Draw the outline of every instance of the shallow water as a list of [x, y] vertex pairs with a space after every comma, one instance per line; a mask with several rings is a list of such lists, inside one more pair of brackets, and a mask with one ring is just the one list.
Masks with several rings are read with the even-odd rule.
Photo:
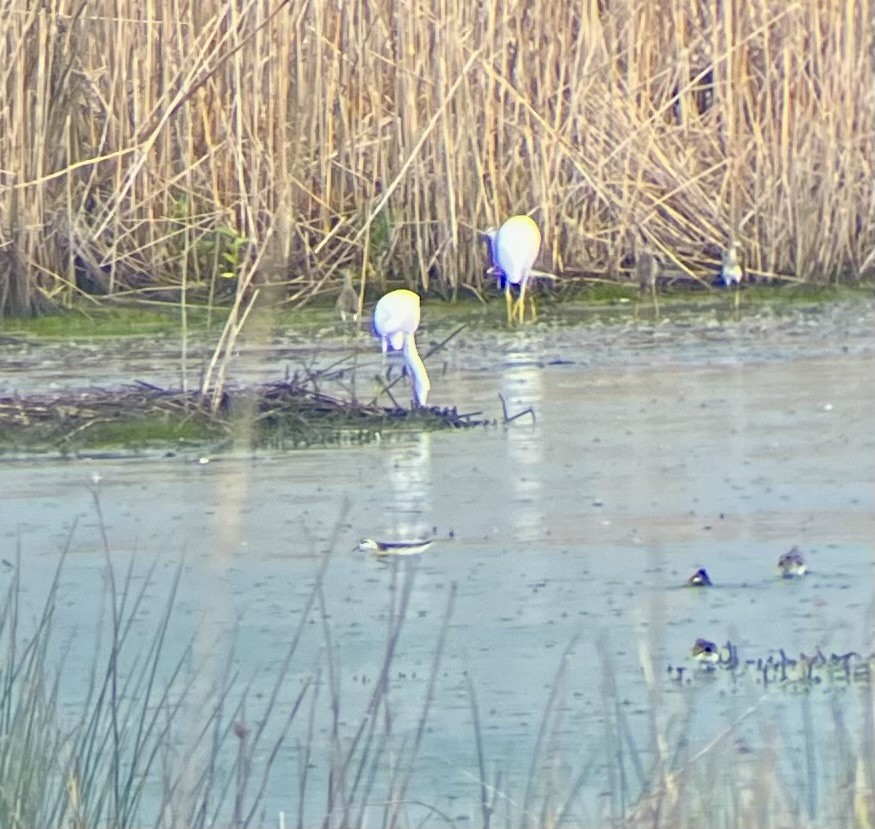
[[[562, 664], [561, 711], [548, 751], [567, 779], [603, 744], [608, 721], [605, 663], [610, 664], [633, 731], [645, 736], [655, 693], [666, 716], [687, 704], [689, 688], [667, 679], [668, 665], [690, 665], [689, 650], [696, 637], [737, 642], [742, 656], [873, 649], [875, 387], [872, 382], [871, 308], [770, 320], [659, 326], [547, 327], [509, 335], [461, 334], [431, 366], [434, 402], [500, 417], [499, 391], [512, 414], [531, 406], [536, 414], [503, 427], [382, 439], [367, 446], [213, 457], [205, 464], [191, 456], [3, 463], [2, 557], [13, 561], [20, 542], [24, 606], [35, 617], [73, 523], [78, 518], [63, 571], [57, 625], [66, 655], [68, 705], [85, 691], [107, 564], [91, 491], [95, 474], [112, 560], [121, 568], [134, 555], [138, 584], [151, 563], [157, 566], [134, 636], [144, 642], [160, 614], [178, 561], [184, 560], [169, 649], [195, 638], [191, 664], [204, 690], [224, 672], [226, 653], [255, 696], [248, 717], [257, 720], [325, 559], [324, 590], [330, 641], [313, 611], [278, 703], [286, 711], [305, 680], [332, 655], [342, 695], [341, 732], [347, 742], [365, 712], [385, 648], [392, 583], [415, 570], [409, 608], [393, 665], [390, 692], [395, 737], [412, 740], [425, 696], [438, 632], [452, 584], [457, 589], [447, 642], [409, 796], [441, 810], [442, 820], [411, 805], [411, 823], [479, 822], [479, 788], [468, 678], [476, 693], [489, 777], [500, 770], [503, 790], [517, 793], [525, 783], [556, 671]], [[697, 697], [697, 736], [704, 744], [763, 689], [728, 687], [719, 677]], [[281, 811], [297, 815], [298, 742], [306, 743], [306, 723], [295, 722], [265, 794], [269, 823]], [[387, 563], [349, 551], [360, 538], [417, 539], [435, 531], [437, 540], [422, 557]], [[326, 807], [316, 782], [328, 768], [328, 695], [322, 692], [306, 814], [313, 823]], [[799, 581], [777, 580], [774, 562], [795, 543], [805, 552], [812, 573]], [[605, 772], [586, 791], [586, 814], [597, 819], [616, 814]], [[702, 592], [678, 587], [699, 565], [708, 568], [716, 587]], [[789, 711], [788, 741], [798, 734], [798, 706], [784, 694], [774, 704]], [[271, 363], [267, 353], [240, 374], [259, 377]], [[744, 734], [757, 752], [767, 741], [757, 724]], [[355, 380], [367, 388], [367, 368]]]

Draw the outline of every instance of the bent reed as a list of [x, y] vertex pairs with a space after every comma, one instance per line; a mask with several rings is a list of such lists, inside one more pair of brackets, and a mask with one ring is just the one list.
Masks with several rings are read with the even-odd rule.
[[635, 232], [644, 232], [663, 261], [700, 279], [719, 266], [720, 248], [738, 237], [748, 273], [819, 282], [857, 273], [873, 246], [873, 2], [755, 0], [717, 5], [691, 0], [566, 5], [535, 1], [428, 4], [420, 2], [260, 0], [198, 3], [52, 0], [38, 5], [12, 0], [0, 22], [0, 66], [6, 66], [0, 125], [0, 313], [31, 313], [48, 304], [69, 304], [81, 293], [214, 304], [265, 285], [280, 286], [271, 296], [297, 305], [339, 290], [348, 267], [376, 290], [397, 285], [454, 296], [462, 289], [479, 292], [484, 280], [484, 252], [476, 231], [512, 213], [532, 211], [544, 233], [543, 266], [564, 274], [623, 275]]

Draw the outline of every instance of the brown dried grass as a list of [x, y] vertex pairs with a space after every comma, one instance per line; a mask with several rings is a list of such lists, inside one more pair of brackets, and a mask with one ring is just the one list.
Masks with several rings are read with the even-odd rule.
[[873, 8], [871, 0], [734, 0], [717, 5], [696, 0], [608, 0], [571, 5], [540, 0], [458, 2], [411, 0], [236, 0], [232, 3], [116, 0], [6, 0], [0, 21], [0, 312], [28, 312], [45, 300], [68, 303], [79, 293], [156, 295], [209, 301], [275, 282], [286, 300], [299, 303], [340, 284], [339, 268], [354, 267], [366, 280], [455, 293], [461, 286], [480, 287], [484, 251], [474, 232], [513, 212], [534, 211], [546, 239], [542, 263], [559, 271], [616, 272], [638, 227], [652, 239], [665, 257], [687, 267], [715, 260], [715, 246], [738, 234], [750, 270], [822, 280], [857, 271], [875, 243], [873, 211]]

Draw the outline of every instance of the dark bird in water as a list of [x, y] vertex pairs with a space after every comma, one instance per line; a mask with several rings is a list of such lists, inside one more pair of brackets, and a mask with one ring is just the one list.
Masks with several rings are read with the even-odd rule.
[[691, 650], [691, 655], [700, 662], [707, 664], [712, 664], [718, 662], [720, 658], [718, 646], [714, 643], [699, 637], [695, 642]]
[[804, 575], [807, 571], [807, 567], [798, 546], [793, 546], [790, 550], [779, 557], [777, 565], [780, 575], [784, 578], [792, 578]]
[[698, 587], [710, 587], [714, 585], [707, 572], [704, 568], [700, 568], [690, 576], [690, 578], [685, 582], [685, 586]]

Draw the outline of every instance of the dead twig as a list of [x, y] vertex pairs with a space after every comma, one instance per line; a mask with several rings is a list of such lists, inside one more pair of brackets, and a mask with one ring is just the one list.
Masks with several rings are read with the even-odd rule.
[[511, 416], [509, 415], [505, 399], [503, 395], [499, 393], [499, 398], [501, 402], [503, 413], [503, 423], [506, 426], [520, 418], [526, 415], [530, 415], [532, 419], [532, 423], [536, 424], [536, 418], [534, 410], [531, 406]]

